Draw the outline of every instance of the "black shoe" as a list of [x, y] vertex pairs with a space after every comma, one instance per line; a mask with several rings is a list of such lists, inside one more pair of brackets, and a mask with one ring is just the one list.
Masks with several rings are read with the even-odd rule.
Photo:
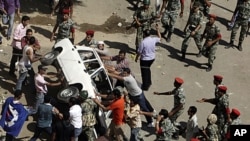
[[212, 69], [212, 65], [208, 65], [208, 69], [207, 67], [206, 72], [210, 72]]
[[183, 51], [182, 53], [182, 57], [180, 57], [184, 60], [185, 59], [185, 55], [186, 55]]
[[239, 44], [237, 48], [238, 48], [239, 51], [242, 51], [243, 49], [241, 44]]
[[225, 47], [225, 49], [234, 48], [234, 42], [232, 41], [230, 41], [229, 45]]
[[196, 56], [197, 58], [198, 56], [198, 58], [202, 56], [202, 52], [200, 50], [199, 52]]
[[171, 37], [167, 37], [166, 41], [169, 42], [171, 42]]

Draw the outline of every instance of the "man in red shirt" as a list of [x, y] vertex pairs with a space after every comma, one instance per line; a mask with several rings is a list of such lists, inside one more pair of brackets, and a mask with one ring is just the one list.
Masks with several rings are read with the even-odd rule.
[[112, 137], [115, 137], [114, 141], [115, 140], [119, 141], [128, 140], [125, 136], [125, 135], [122, 128], [124, 127], [124, 111], [125, 103], [124, 98], [123, 98], [121, 93], [118, 89], [114, 89], [112, 93], [113, 93], [114, 97], [114, 99], [112, 103], [108, 106], [106, 107], [103, 105], [101, 103], [98, 99], [94, 99], [94, 100], [99, 106], [100, 107], [105, 111], [112, 110], [112, 114], [113, 114], [112, 120], [107, 130], [106, 135], [109, 139], [109, 140], [113, 140]]

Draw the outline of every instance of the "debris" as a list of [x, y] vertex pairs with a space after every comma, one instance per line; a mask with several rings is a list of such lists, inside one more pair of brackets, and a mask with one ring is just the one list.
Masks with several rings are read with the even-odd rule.
[[120, 21], [118, 24], [118, 27], [121, 27], [122, 25], [122, 23]]

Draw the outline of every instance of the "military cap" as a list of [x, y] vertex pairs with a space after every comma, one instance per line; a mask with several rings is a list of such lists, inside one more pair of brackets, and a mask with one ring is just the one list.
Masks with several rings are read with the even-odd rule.
[[237, 116], [240, 116], [240, 114], [239, 110], [238, 110], [234, 108], [233, 108], [231, 113]]
[[227, 87], [223, 85], [220, 85], [218, 88], [218, 90], [222, 92], [226, 92], [227, 91]]
[[175, 82], [177, 82], [179, 84], [183, 84], [184, 82], [184, 80], [178, 77], [175, 78]]
[[86, 35], [90, 35], [93, 36], [94, 35], [94, 31], [92, 30], [88, 30], [87, 32], [86, 30]]
[[214, 14], [209, 14], [209, 17], [212, 18], [216, 19], [218, 17]]
[[214, 80], [221, 81], [222, 81], [223, 77], [220, 75], [214, 75]]
[[70, 10], [68, 9], [63, 9], [63, 14], [69, 14], [70, 12]]
[[201, 141], [199, 139], [195, 138], [191, 138], [190, 141]]

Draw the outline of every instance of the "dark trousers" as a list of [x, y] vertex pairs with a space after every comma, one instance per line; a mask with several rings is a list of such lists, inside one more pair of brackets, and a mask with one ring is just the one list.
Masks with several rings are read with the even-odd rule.
[[13, 141], [14, 140], [14, 136], [10, 135], [11, 134], [6, 133], [6, 136], [5, 141]]
[[[152, 106], [146, 98], [143, 92], [138, 96], [131, 96], [131, 95], [129, 96], [130, 98], [136, 100], [134, 101], [138, 101], [138, 103], [142, 111], [149, 112], [153, 112], [154, 110]], [[147, 123], [149, 123], [153, 122], [153, 121], [152, 117], [148, 116], [145, 116], [145, 117], [147, 121]]]
[[52, 128], [50, 127], [46, 127], [42, 128], [37, 126], [35, 130], [35, 132], [33, 136], [30, 140], [31, 141], [36, 141], [39, 137], [42, 132], [45, 132], [49, 134], [50, 136], [52, 133]]
[[150, 68], [154, 61], [154, 59], [152, 60], [140, 60], [141, 75], [142, 79], [142, 88], [146, 88], [147, 89], [152, 84], [151, 77], [151, 72]]
[[9, 74], [14, 74], [15, 72], [15, 63], [21, 59], [22, 57], [22, 50], [18, 49], [17, 49], [13, 47], [12, 53], [12, 57], [10, 63]]

